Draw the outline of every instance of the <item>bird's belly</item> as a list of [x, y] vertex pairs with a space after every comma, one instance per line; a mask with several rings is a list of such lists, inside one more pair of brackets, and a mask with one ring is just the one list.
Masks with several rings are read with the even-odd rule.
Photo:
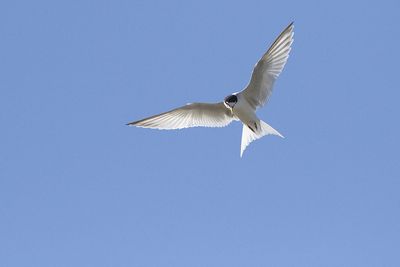
[[258, 119], [253, 109], [252, 109], [250, 105], [235, 105], [233, 112], [234, 116], [238, 118], [240, 120], [245, 124], [248, 125], [252, 125], [256, 122], [257, 124], [258, 120]]

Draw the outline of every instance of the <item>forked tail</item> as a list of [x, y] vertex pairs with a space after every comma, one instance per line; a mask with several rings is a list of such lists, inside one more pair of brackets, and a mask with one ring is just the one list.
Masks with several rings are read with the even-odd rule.
[[284, 138], [279, 132], [263, 121], [260, 120], [259, 123], [260, 125], [260, 129], [250, 129], [247, 125], [243, 125], [242, 135], [240, 156], [242, 157], [243, 153], [246, 148], [251, 142], [260, 138], [266, 135], [276, 135], [281, 137]]

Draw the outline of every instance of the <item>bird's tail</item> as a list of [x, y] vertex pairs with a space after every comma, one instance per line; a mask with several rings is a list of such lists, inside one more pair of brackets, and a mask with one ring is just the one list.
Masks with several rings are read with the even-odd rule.
[[263, 121], [259, 120], [259, 123], [260, 127], [255, 127], [250, 128], [250, 127], [244, 124], [243, 125], [242, 135], [240, 156], [242, 157], [243, 153], [246, 148], [251, 142], [260, 138], [266, 135], [276, 135], [281, 137], [284, 138], [279, 132], [269, 125]]

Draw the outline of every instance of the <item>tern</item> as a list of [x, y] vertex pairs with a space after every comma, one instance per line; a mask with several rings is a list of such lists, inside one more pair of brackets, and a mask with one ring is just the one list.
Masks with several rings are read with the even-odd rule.
[[294, 27], [293, 22], [288, 25], [276, 39], [267, 51], [256, 64], [253, 70], [250, 81], [242, 91], [234, 93], [226, 97], [223, 102], [215, 103], [190, 103], [184, 106], [156, 115], [140, 120], [128, 123], [127, 125], [147, 128], [167, 130], [178, 129], [193, 127], [225, 127], [234, 120], [241, 121], [243, 124], [240, 155], [241, 158], [244, 151], [251, 142], [269, 134], [283, 137], [280, 133], [265, 122], [259, 119], [256, 114], [257, 108], [264, 106], [272, 92], [274, 81], [278, 78], [286, 63], [293, 43]]

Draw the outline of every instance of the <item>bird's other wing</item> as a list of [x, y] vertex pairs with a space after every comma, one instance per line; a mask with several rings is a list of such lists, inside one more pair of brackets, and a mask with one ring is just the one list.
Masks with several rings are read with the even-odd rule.
[[272, 89], [275, 81], [278, 77], [284, 67], [289, 55], [293, 41], [294, 32], [293, 31], [294, 27], [293, 22], [287, 26], [285, 30], [281, 33], [268, 50], [257, 63], [254, 68], [252, 74], [251, 79], [249, 83], [242, 93], [251, 105], [255, 108], [263, 106], [272, 92]]
[[127, 125], [129, 125], [146, 128], [161, 129], [166, 130], [179, 129], [191, 127], [223, 127], [228, 125], [233, 119], [233, 117], [230, 110], [224, 106], [222, 102], [218, 103], [191, 103], [179, 108], [163, 113], [140, 120], [128, 123]]

